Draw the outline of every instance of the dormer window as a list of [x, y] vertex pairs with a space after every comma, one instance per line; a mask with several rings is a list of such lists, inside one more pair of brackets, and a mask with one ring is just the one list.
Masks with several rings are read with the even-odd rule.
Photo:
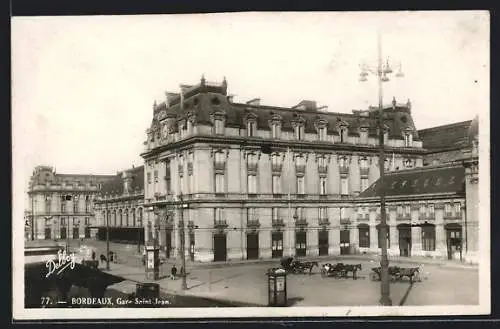
[[304, 126], [300, 124], [299, 124], [295, 126], [295, 138], [298, 140], [302, 140], [304, 137]]
[[319, 127], [318, 130], [318, 137], [319, 141], [326, 141], [327, 139], [327, 128], [325, 127]]
[[343, 126], [341, 126], [339, 132], [340, 138], [340, 142], [343, 143], [347, 143], [348, 137], [348, 131], [347, 127]]
[[250, 137], [254, 137], [256, 134], [256, 122], [253, 120], [248, 120], [247, 123], [247, 136]]
[[410, 147], [412, 146], [413, 138], [412, 134], [410, 129], [406, 129], [404, 132], [404, 147]]
[[268, 122], [271, 129], [271, 138], [275, 139], [279, 139], [281, 134], [281, 121], [282, 119], [280, 115], [278, 114], [273, 114], [271, 111], [271, 118]]
[[361, 126], [359, 130], [360, 142], [362, 144], [366, 144], [368, 141], [368, 127], [363, 125], [364, 126]]

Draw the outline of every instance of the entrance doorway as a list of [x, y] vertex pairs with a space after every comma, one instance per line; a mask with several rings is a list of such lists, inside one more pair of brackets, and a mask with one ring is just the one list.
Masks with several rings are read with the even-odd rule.
[[328, 230], [321, 230], [319, 231], [318, 232], [318, 240], [319, 256], [324, 256], [328, 255], [329, 242], [328, 235]]
[[411, 243], [412, 245], [411, 236], [411, 226], [408, 224], [400, 224], [399, 226], [398, 224], [399, 238], [399, 242], [400, 256], [406, 257], [410, 257], [411, 255]]
[[279, 258], [283, 257], [283, 233], [281, 232], [272, 232], [272, 258]]
[[226, 235], [224, 234], [215, 234], [213, 240], [214, 238], [214, 261], [226, 261], [227, 259], [226, 239]]
[[172, 230], [168, 230], [168, 229], [164, 232], [166, 232], [165, 241], [165, 250], [166, 258], [170, 258], [171, 257], [172, 249]]
[[46, 240], [50, 240], [51, 238], [51, 229], [52, 228], [49, 227], [45, 228], [44, 237]]
[[259, 255], [259, 237], [258, 233], [250, 233], [248, 234], [247, 235], [247, 259], [258, 259]]
[[460, 261], [462, 258], [462, 226], [459, 224], [447, 224], [445, 227], [446, 231], [447, 243], [447, 255], [449, 260], [455, 259]]
[[348, 230], [341, 230], [340, 233], [340, 254], [343, 255], [348, 255], [350, 252], [350, 231]]
[[296, 232], [296, 255], [297, 257], [306, 256], [306, 250], [307, 246], [306, 241], [306, 232], [305, 232], [299, 231], [301, 232]]
[[79, 227], [73, 227], [73, 239], [79, 239]]
[[60, 239], [66, 239], [67, 237], [67, 231], [65, 227], [61, 227], [63, 228], [60, 228]]
[[88, 226], [86, 226], [84, 230], [85, 238], [90, 238], [91, 236], [90, 231], [90, 227]]

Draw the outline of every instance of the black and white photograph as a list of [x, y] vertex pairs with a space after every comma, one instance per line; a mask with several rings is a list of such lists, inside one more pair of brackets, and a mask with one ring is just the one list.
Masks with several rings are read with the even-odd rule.
[[20, 16], [11, 18], [13, 207], [13, 315], [16, 320], [63, 319], [134, 319], [280, 317], [474, 315], [490, 313], [490, 118], [490, 17], [487, 11], [369, 11], [363, 12], [248, 12], [234, 13], [74, 16]]

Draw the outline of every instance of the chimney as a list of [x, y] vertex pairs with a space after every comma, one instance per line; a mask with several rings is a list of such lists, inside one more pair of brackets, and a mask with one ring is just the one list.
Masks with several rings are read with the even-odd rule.
[[254, 99], [247, 101], [246, 104], [251, 105], [260, 105], [260, 98], [254, 98]]

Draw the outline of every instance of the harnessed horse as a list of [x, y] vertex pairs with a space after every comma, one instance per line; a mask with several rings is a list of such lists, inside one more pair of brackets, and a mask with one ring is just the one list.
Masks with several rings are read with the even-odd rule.
[[352, 272], [353, 274], [353, 279], [355, 280], [357, 279], [356, 274], [358, 270], [361, 271], [362, 269], [362, 268], [361, 264], [346, 264], [344, 265], [342, 270], [344, 277], [347, 277], [349, 272]]

